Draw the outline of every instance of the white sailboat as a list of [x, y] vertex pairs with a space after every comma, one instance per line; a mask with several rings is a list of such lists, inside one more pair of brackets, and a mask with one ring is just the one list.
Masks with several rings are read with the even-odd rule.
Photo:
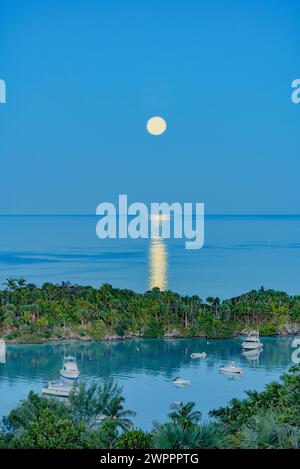
[[243, 342], [242, 343], [242, 348], [245, 350], [257, 350], [263, 347], [263, 345], [260, 341], [259, 334], [259, 332], [255, 331], [253, 331], [249, 333], [245, 341]]

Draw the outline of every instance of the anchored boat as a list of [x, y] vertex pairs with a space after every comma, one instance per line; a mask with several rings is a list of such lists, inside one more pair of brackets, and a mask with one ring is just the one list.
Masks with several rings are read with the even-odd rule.
[[53, 382], [49, 381], [48, 386], [49, 387], [46, 387], [42, 388], [42, 394], [47, 396], [60, 397], [69, 397], [70, 394], [72, 390], [72, 386], [67, 386], [60, 382]]
[[172, 380], [173, 384], [181, 386], [187, 386], [191, 384], [189, 380], [182, 379], [179, 377], [177, 377]]
[[243, 370], [240, 368], [235, 366], [235, 364], [232, 360], [228, 365], [219, 367], [219, 371], [225, 373], [243, 374]]
[[79, 373], [76, 361], [76, 358], [73, 356], [65, 356], [64, 359], [63, 367], [60, 371], [60, 376], [68, 380], [77, 380], [79, 376]]
[[191, 354], [191, 358], [206, 358], [207, 356], [208, 355], [204, 352], [200, 352], [202, 353], [193, 353]]
[[242, 344], [243, 349], [246, 350], [257, 350], [263, 347], [263, 345], [260, 341], [259, 334], [259, 332], [253, 331], [251, 332], [250, 332], [246, 339]]

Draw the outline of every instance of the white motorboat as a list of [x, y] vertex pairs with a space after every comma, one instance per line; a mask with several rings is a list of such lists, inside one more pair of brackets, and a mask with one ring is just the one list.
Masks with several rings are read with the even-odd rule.
[[49, 387], [46, 387], [42, 388], [42, 394], [46, 396], [61, 397], [69, 397], [70, 394], [73, 388], [71, 386], [67, 386], [60, 382], [53, 382], [49, 381], [48, 386]]
[[243, 374], [243, 370], [240, 368], [235, 366], [234, 362], [232, 360], [228, 365], [219, 367], [219, 371], [225, 373]]
[[65, 356], [64, 359], [63, 367], [60, 371], [60, 376], [68, 380], [77, 380], [79, 376], [79, 373], [76, 361], [76, 358], [72, 356]]
[[181, 386], [187, 386], [191, 384], [189, 380], [182, 379], [179, 377], [177, 377], [172, 380], [173, 384]]
[[202, 353], [193, 353], [191, 354], [191, 358], [206, 358], [207, 356], [208, 355], [204, 352], [200, 352]]
[[242, 346], [244, 350], [257, 350], [263, 347], [263, 345], [260, 341], [259, 334], [259, 332], [253, 331], [249, 333], [249, 334], [244, 342], [242, 342]]

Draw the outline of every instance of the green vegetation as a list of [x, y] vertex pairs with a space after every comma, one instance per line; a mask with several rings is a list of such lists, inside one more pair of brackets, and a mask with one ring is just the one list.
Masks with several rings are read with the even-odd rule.
[[212, 419], [206, 422], [202, 421], [200, 412], [195, 409], [195, 403], [174, 403], [168, 416], [169, 420], [163, 424], [155, 423], [151, 432], [145, 432], [134, 427], [130, 418], [136, 414], [124, 408], [124, 399], [122, 395], [122, 388], [111, 380], [100, 387], [95, 384], [88, 387], [84, 384], [79, 385], [69, 398], [68, 405], [54, 398], [43, 398], [30, 391], [27, 400], [21, 401], [16, 409], [12, 410], [8, 416], [3, 418], [0, 434], [0, 448], [94, 448], [105, 449], [109, 448], [124, 449], [152, 448], [165, 449], [205, 449], [220, 448], [287, 449], [300, 447], [300, 366], [295, 366], [282, 377], [282, 381], [269, 384], [262, 393], [248, 391], [248, 397], [243, 400], [233, 400], [229, 406], [211, 412]]
[[211, 411], [210, 415], [219, 419], [228, 429], [234, 433], [238, 433], [242, 426], [247, 424], [251, 418], [255, 417], [258, 413], [260, 415], [267, 414], [269, 410], [272, 414], [277, 413], [280, 422], [294, 426], [300, 427], [300, 365], [295, 366], [291, 368], [290, 373], [283, 375], [281, 383], [273, 382], [266, 386], [265, 390], [261, 392], [253, 391], [246, 391], [247, 398], [243, 400], [233, 399], [228, 407], [223, 407], [217, 410]]
[[295, 323], [300, 329], [300, 296], [290, 296], [286, 293], [269, 290], [252, 291], [237, 297], [221, 301], [219, 298], [208, 297], [204, 303], [199, 296], [183, 296], [170, 291], [162, 292], [156, 288], [141, 294], [125, 289], [116, 289], [106, 283], [97, 289], [89, 286], [72, 285], [66, 282], [58, 286], [47, 282], [40, 288], [32, 284], [27, 284], [23, 278], [17, 280], [10, 278], [5, 282], [4, 287], [0, 292], [0, 334], [8, 340], [35, 343], [45, 340], [63, 339], [99, 340], [108, 337], [128, 337], [133, 335], [148, 337], [160, 337], [170, 334], [184, 337], [203, 336], [214, 338], [229, 337], [246, 329], [259, 329], [263, 335], [273, 335], [285, 329], [287, 324]]
[[261, 449], [274, 448], [278, 449], [285, 448], [300, 448], [300, 365], [292, 366], [289, 373], [283, 375], [280, 383], [273, 382], [266, 386], [265, 390], [261, 392], [253, 391], [247, 391], [247, 399], [241, 400], [233, 399], [229, 406], [218, 409], [210, 412], [211, 417], [215, 417], [226, 430], [231, 438], [231, 443], [232, 447]]

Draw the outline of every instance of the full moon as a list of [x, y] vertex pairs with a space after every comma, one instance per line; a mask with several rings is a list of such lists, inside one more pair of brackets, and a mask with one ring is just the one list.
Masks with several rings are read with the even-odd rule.
[[155, 117], [151, 117], [147, 122], [147, 129], [149, 133], [156, 136], [160, 135], [164, 133], [167, 127], [166, 121], [161, 117], [157, 116], [153, 116]]

